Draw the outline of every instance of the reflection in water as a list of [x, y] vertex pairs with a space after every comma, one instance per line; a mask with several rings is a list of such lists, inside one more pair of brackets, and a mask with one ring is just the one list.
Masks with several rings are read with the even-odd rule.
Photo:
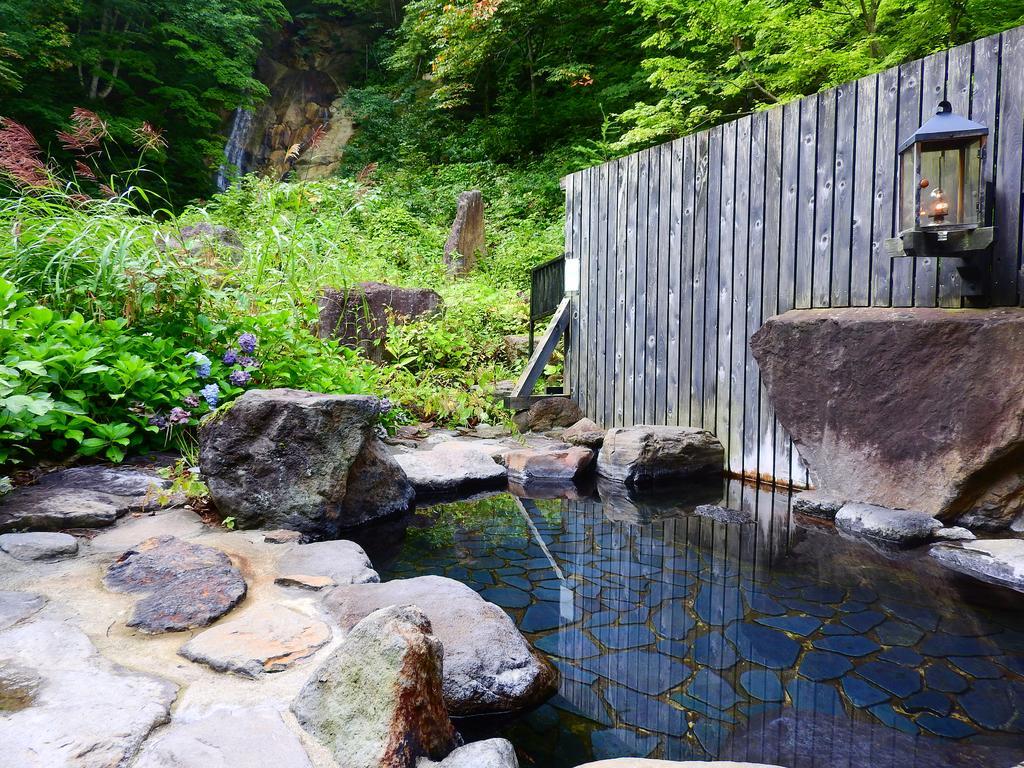
[[[791, 766], [861, 767], [1012, 766], [1024, 757], [1024, 625], [1019, 596], [946, 575], [921, 554], [895, 555], [846, 541], [829, 528], [794, 526], [785, 493], [759, 490], [733, 482], [722, 495], [721, 487], [672, 491], [672, 499], [639, 500], [622, 494], [618, 486], [599, 487], [601, 500], [532, 499], [501, 495], [422, 510], [395, 560], [380, 570], [386, 579], [434, 572], [463, 581], [506, 610], [562, 673], [559, 696], [503, 729], [530, 765], [563, 768], [593, 759], [630, 755], [676, 759], [732, 759]], [[710, 502], [750, 512], [756, 525], [728, 524], [692, 514], [693, 506]]]

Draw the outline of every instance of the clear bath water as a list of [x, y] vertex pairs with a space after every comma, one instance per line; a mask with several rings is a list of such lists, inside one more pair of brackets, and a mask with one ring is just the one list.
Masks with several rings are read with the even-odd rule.
[[[724, 487], [682, 488], [639, 501], [610, 486], [578, 500], [526, 498], [504, 494], [419, 509], [397, 552], [377, 561], [384, 579], [437, 573], [462, 581], [505, 610], [562, 675], [558, 695], [536, 710], [513, 719], [460, 724], [471, 737], [504, 736], [514, 741], [524, 767], [565, 768], [593, 759], [635, 755], [674, 760], [732, 759], [799, 768], [932, 768], [939, 766], [1010, 768], [1024, 759], [1024, 596], [944, 571], [922, 552], [891, 552], [844, 538], [830, 526], [792, 518], [788, 494], [732, 483]], [[754, 524], [726, 523], [693, 514], [695, 504], [708, 501], [751, 512]]]

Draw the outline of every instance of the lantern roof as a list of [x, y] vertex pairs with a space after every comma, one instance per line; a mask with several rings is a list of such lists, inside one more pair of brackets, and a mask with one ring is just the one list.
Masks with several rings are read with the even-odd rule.
[[916, 143], [924, 143], [948, 140], [954, 138], [967, 138], [984, 136], [989, 133], [988, 127], [957, 114], [953, 112], [951, 104], [945, 100], [939, 103], [936, 114], [915, 131], [911, 136], [901, 143], [898, 149], [900, 153]]

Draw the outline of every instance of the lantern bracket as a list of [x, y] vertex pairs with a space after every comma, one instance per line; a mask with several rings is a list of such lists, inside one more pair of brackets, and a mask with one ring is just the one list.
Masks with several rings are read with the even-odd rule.
[[992, 248], [997, 237], [996, 227], [983, 227], [943, 230], [923, 230], [913, 229], [902, 232], [899, 237], [886, 240], [884, 244], [890, 258], [934, 259], [937, 263], [941, 262], [952, 263], [961, 277], [961, 295], [966, 298], [982, 298], [986, 295]]

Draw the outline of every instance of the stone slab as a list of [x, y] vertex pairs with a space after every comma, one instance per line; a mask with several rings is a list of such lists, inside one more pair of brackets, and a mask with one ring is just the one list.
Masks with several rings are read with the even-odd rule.
[[15, 559], [26, 561], [35, 560], [49, 560], [72, 556], [77, 554], [79, 546], [76, 538], [68, 534], [49, 532], [33, 532], [29, 533], [14, 533], [0, 535], [0, 549]]

